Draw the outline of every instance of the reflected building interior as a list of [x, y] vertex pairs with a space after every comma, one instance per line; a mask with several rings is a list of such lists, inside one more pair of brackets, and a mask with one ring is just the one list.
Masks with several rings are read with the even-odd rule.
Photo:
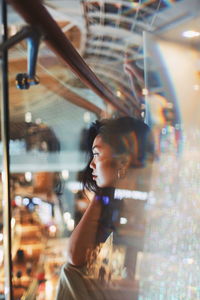
[[[12, 217], [13, 299], [29, 299], [30, 295], [35, 295], [35, 299], [54, 300], [61, 267], [67, 260], [67, 245], [69, 237], [81, 218], [94, 194], [88, 192], [87, 198], [83, 193], [80, 181], [81, 173], [87, 162], [85, 144], [86, 134], [90, 124], [97, 119], [120, 117], [125, 110], [128, 114], [144, 121], [151, 127], [154, 136], [156, 157], [149, 185], [150, 172], [146, 171], [137, 176], [134, 190], [119, 190], [117, 197], [132, 200], [131, 204], [120, 214], [118, 237], [111, 236], [98, 258], [94, 278], [100, 276], [98, 272], [101, 265], [107, 270], [102, 270], [101, 276], [107, 276], [111, 290], [119, 280], [124, 280], [124, 286], [134, 292], [134, 299], [145, 300], [166, 299], [200, 299], [199, 280], [197, 275], [200, 267], [198, 249], [199, 232], [198, 228], [199, 186], [199, 132], [200, 58], [199, 52], [200, 38], [200, 2], [196, 0], [142, 0], [136, 1], [110, 0], [98, 1], [85, 0], [51, 1], [44, 1], [44, 5], [62, 31], [98, 78], [113, 94], [119, 106], [103, 99], [90, 88], [52, 51], [48, 48], [44, 36], [40, 43], [35, 75], [39, 78], [39, 84], [21, 89], [16, 87], [16, 76], [27, 72], [28, 49], [26, 39], [9, 48], [9, 100], [10, 122], [10, 176]], [[12, 7], [8, 4], [8, 28], [9, 38], [13, 37], [26, 23]], [[3, 198], [0, 203], [0, 295], [4, 295], [4, 272], [3, 227]], [[1, 140], [0, 145], [2, 162], [3, 145]], [[111, 247], [111, 239], [115, 239], [115, 245]], [[113, 263], [106, 261], [107, 256]]]

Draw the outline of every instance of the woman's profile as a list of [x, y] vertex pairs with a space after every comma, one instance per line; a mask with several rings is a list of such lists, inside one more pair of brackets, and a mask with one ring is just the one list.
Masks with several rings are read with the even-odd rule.
[[68, 262], [62, 268], [58, 290], [57, 299], [76, 299], [80, 300], [111, 299], [137, 299], [137, 282], [135, 278], [137, 254], [141, 247], [144, 234], [144, 215], [143, 210], [149, 186], [149, 180], [154, 152], [154, 145], [150, 128], [143, 121], [128, 117], [115, 118], [93, 122], [88, 132], [88, 164], [83, 173], [83, 183], [84, 189], [92, 191], [94, 195], [86, 211], [70, 237], [68, 248]]

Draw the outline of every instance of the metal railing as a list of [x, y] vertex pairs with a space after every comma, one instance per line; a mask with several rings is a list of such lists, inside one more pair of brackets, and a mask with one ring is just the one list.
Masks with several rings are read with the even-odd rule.
[[65, 35], [51, 16], [40, 0], [19, 0], [9, 0], [8, 2], [12, 5], [15, 10], [19, 13], [32, 28], [33, 32], [38, 32], [44, 37], [44, 41], [51, 50], [58, 56], [62, 59], [64, 63], [68, 65], [73, 72], [78, 76], [83, 83], [108, 103], [110, 104], [122, 114], [125, 115], [130, 115], [130, 111], [121, 103], [121, 99], [114, 95], [98, 78], [85, 62], [83, 58], [79, 54]]

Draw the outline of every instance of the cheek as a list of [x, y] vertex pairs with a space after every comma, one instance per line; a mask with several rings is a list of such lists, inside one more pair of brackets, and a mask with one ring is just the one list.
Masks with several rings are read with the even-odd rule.
[[114, 168], [114, 167], [113, 163], [109, 160], [105, 160], [101, 162], [100, 162], [99, 166], [99, 170], [103, 173], [109, 173], [113, 172]]
[[116, 175], [117, 173], [115, 164], [109, 160], [102, 162], [99, 166], [99, 172], [100, 178], [99, 178], [102, 182], [102, 183], [106, 184], [110, 184], [114, 182], [115, 181], [117, 176]]

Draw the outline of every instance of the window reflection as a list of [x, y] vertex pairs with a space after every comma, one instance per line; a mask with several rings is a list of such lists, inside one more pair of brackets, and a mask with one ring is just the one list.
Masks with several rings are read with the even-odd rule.
[[[171, 7], [175, 15], [176, 2], [183, 3], [182, 1], [142, 1], [142, 5], [126, 1], [122, 5], [118, 3], [106, 3], [83, 1], [87, 13], [85, 19], [89, 29], [86, 44], [82, 43], [81, 30], [66, 20], [61, 20], [60, 25], [77, 48], [85, 49], [84, 56], [87, 62], [130, 112], [151, 127], [155, 145], [155, 155], [148, 155], [148, 164], [135, 165], [128, 181], [119, 186], [115, 186], [114, 175], [121, 177], [125, 175], [123, 169], [119, 172], [104, 173], [103, 177], [113, 188], [105, 191], [105, 182], [97, 178], [94, 163], [90, 162], [94, 181], [102, 186], [102, 193], [95, 189], [83, 191], [82, 177], [86, 159], [88, 126], [94, 119], [102, 120], [101, 108], [105, 115], [115, 120], [120, 114], [93, 94], [42, 45], [38, 68], [41, 84], [29, 94], [15, 89], [14, 79], [20, 68], [26, 69], [25, 42], [12, 49], [10, 56], [11, 136], [10, 142], [11, 168], [12, 227], [13, 285], [15, 299], [34, 297], [38, 299], [55, 299], [59, 281], [61, 293], [71, 291], [81, 299], [101, 299], [101, 298], [150, 300], [161, 299], [184, 299], [191, 300], [199, 298], [199, 256], [199, 232], [198, 228], [199, 186], [199, 72], [197, 68], [199, 57], [198, 47], [194, 50], [199, 41], [191, 42], [192, 49], [171, 42], [172, 31], [164, 37], [166, 42], [152, 38], [145, 40], [147, 45], [138, 44], [137, 35], [142, 35], [143, 30], [153, 31], [158, 24], [163, 27], [169, 23], [170, 12], [166, 10]], [[92, 226], [74, 244], [80, 250], [85, 240], [93, 235], [95, 243], [85, 249], [78, 257], [84, 260], [80, 265], [71, 261], [69, 247], [79, 225], [85, 217], [96, 195], [103, 211], [96, 211], [101, 230], [91, 231], [96, 227]], [[0, 294], [4, 295], [3, 244], [3, 205], [0, 200]], [[79, 96], [93, 103], [99, 104], [100, 108], [93, 113], [79, 107], [82, 100]], [[110, 27], [105, 33], [92, 28], [95, 24]], [[17, 26], [13, 25], [8, 31], [11, 35], [17, 31]], [[123, 70], [126, 59], [129, 66], [129, 74]], [[186, 13], [182, 13], [183, 6], [178, 6], [179, 18]], [[119, 29], [124, 31], [119, 36], [113, 33]], [[135, 108], [135, 104], [139, 105], [141, 115]], [[94, 153], [93, 161], [98, 158], [99, 153]], [[65, 278], [73, 279], [67, 286]], [[106, 142], [109, 146], [113, 139], [108, 138]], [[127, 164], [124, 159], [123, 167]]]

